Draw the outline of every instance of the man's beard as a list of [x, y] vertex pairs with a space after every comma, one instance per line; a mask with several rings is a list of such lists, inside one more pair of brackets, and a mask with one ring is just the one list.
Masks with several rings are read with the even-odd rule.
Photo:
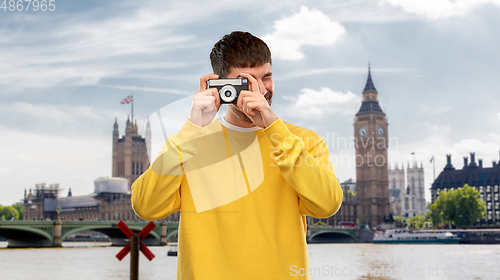
[[[248, 116], [233, 105], [229, 106], [231, 111], [238, 117], [242, 120], [249, 123], [253, 123], [249, 117]], [[271, 105], [272, 101], [272, 95], [269, 91], [265, 93], [264, 96], [269, 105]]]

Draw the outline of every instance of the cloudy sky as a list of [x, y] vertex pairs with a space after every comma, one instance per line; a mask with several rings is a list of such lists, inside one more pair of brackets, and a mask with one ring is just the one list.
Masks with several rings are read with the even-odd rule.
[[443, 168], [447, 154], [451, 154], [455, 167], [463, 167], [463, 157], [474, 151], [487, 167], [499, 157], [500, 115], [499, 80], [500, 72], [500, 0], [417, 0], [285, 1], [281, 2], [253, 1], [249, 4], [235, 1], [68, 1], [55, 1], [55, 11], [0, 11], [0, 204], [10, 204], [22, 200], [24, 189], [39, 183], [59, 183], [66, 193], [71, 186], [74, 196], [93, 192], [93, 181], [100, 176], [111, 176], [112, 127], [116, 116], [122, 133], [131, 106], [119, 102], [133, 92], [135, 100], [134, 114], [141, 129], [146, 117], [166, 105], [194, 94], [198, 89], [200, 76], [210, 73], [209, 52], [216, 41], [233, 30], [249, 31], [269, 43], [273, 56], [273, 73], [276, 85], [273, 106], [278, 116], [291, 123], [312, 129], [327, 140], [337, 175], [341, 181], [355, 176], [354, 151], [350, 145], [354, 133], [353, 118], [360, 105], [369, 60], [380, 103], [389, 120], [389, 136], [397, 139], [389, 149], [389, 162], [407, 163], [415, 158], [425, 166], [426, 188], [430, 187], [433, 177], [430, 159], [435, 154], [437, 174]]

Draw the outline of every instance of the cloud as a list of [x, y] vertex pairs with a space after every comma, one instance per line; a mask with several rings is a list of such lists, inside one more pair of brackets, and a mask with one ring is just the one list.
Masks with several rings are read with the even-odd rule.
[[0, 166], [0, 174], [10, 174], [11, 172], [12, 171], [8, 168]]
[[[330, 68], [324, 68], [306, 69], [284, 74], [278, 77], [272, 78], [276, 81], [286, 80], [290, 79], [294, 79], [307, 76], [315, 75], [319, 75], [328, 73], [351, 74], [367, 73], [367, 67], [332, 67]], [[391, 75], [403, 73], [412, 73], [410, 72], [416, 73], [415, 69], [397, 68], [377, 68], [376, 70], [377, 74], [389, 74]]]
[[96, 131], [100, 131], [105, 125], [109, 126], [112, 119], [118, 115], [123, 115], [123, 113], [110, 110], [103, 110], [90, 106], [74, 106], [66, 105], [38, 104], [23, 102], [13, 102], [0, 105], [0, 118], [9, 120], [9, 122], [5, 122], [0, 125], [0, 128], [8, 128], [18, 131], [25, 131], [62, 135], [81, 137], [83, 133], [92, 133], [89, 135], [96, 135]]
[[500, 0], [454, 0], [456, 1], [448, 0], [380, 0], [378, 4], [385, 4], [385, 3], [402, 8], [405, 12], [414, 14], [434, 20], [456, 16], [462, 16], [475, 7], [481, 5], [489, 3], [500, 5]]
[[452, 105], [440, 106], [428, 106], [423, 104], [421, 105], [420, 106], [420, 112], [421, 114], [430, 115], [436, 115], [445, 113], [451, 111], [453, 107]]
[[302, 89], [302, 93], [296, 97], [284, 96], [285, 99], [291, 101], [291, 105], [286, 106], [290, 109], [286, 110], [294, 115], [300, 115], [305, 118], [318, 117], [328, 114], [333, 114], [352, 115], [354, 112], [353, 108], [359, 105], [361, 100], [360, 97], [349, 91], [345, 93], [334, 91], [328, 88], [323, 87], [318, 91], [307, 88]]
[[276, 21], [274, 25], [274, 32], [266, 35], [262, 38], [265, 42], [269, 44], [271, 50], [274, 58], [288, 60], [297, 60], [303, 58], [304, 54], [300, 51], [302, 46], [323, 46], [332, 45], [339, 41], [346, 32], [344, 27], [337, 22], [330, 20], [328, 16], [316, 9], [309, 10], [308, 7], [302, 6], [299, 12], [294, 14], [289, 17]]
[[[0, 85], [8, 85], [9, 91], [13, 88], [67, 86], [96, 85], [104, 77], [117, 77], [142, 71], [186, 67], [192, 66], [200, 62], [179, 62], [173, 53], [195, 47], [201, 43], [195, 41], [193, 35], [177, 31], [177, 27], [187, 23], [199, 20], [192, 17], [195, 12], [187, 16], [175, 10], [168, 9], [164, 6], [158, 7], [153, 3], [128, 12], [123, 11], [133, 8], [124, 2], [120, 7], [115, 6], [116, 12], [103, 17], [99, 14], [103, 11], [98, 9], [74, 14], [63, 13], [55, 18], [30, 17], [29, 23], [22, 16], [12, 19], [11, 23], [17, 28], [0, 28], [2, 56], [0, 66]], [[181, 3], [179, 9], [185, 9]], [[178, 3], [170, 6], [178, 6]]]
[[146, 87], [130, 86], [110, 85], [102, 85], [101, 87], [113, 88], [120, 89], [136, 91], [156, 92], [165, 93], [169, 93], [181, 95], [188, 95], [192, 94], [192, 93], [185, 91], [173, 89], [154, 88]]

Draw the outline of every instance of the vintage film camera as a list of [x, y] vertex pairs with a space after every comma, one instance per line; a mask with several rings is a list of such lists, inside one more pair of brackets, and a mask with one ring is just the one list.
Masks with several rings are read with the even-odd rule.
[[222, 104], [227, 104], [236, 103], [239, 95], [242, 90], [249, 90], [248, 82], [248, 78], [242, 78], [228, 79], [222, 78], [220, 79], [212, 80], [208, 80], [207, 84], [207, 88], [216, 88], [219, 92], [220, 99]]

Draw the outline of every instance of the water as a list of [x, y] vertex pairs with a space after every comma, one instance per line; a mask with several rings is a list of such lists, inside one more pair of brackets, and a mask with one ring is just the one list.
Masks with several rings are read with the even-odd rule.
[[[500, 258], [500, 245], [384, 245], [362, 244], [308, 244], [310, 266], [308, 270], [291, 267], [290, 272], [292, 276], [309, 271], [312, 280], [341, 279], [500, 279], [500, 269], [498, 265]], [[70, 279], [75, 280], [106, 279], [129, 280], [129, 258], [127, 257], [120, 263], [115, 256], [121, 248], [117, 247], [107, 247], [110, 243], [85, 243], [67, 242], [63, 243], [64, 248], [24, 249], [5, 249], [7, 242], [0, 242], [0, 269], [0, 279], [14, 280], [19, 279], [56, 280]], [[140, 261], [140, 275], [142, 280], [153, 279], [176, 280], [176, 257], [166, 257], [170, 247], [149, 247], [156, 257], [151, 263], [141, 254]]]

